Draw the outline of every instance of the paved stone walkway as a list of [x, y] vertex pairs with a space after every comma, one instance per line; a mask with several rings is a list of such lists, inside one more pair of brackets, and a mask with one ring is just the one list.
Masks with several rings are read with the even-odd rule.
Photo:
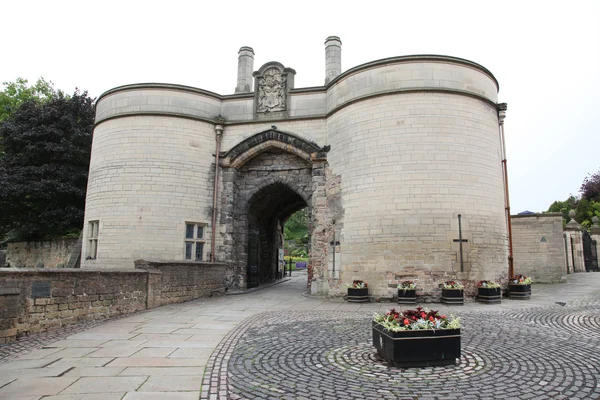
[[0, 349], [0, 399], [38, 400], [185, 399], [491, 399], [600, 399], [600, 273], [570, 275], [569, 283], [562, 285], [534, 285], [531, 301], [504, 300], [500, 305], [467, 304], [453, 307], [429, 305], [448, 314], [460, 315], [463, 321], [463, 355], [458, 366], [404, 370], [389, 368], [377, 358], [371, 343], [370, 318], [373, 312], [386, 310], [394, 304], [356, 304], [302, 297], [307, 276], [298, 272], [291, 281], [249, 294], [201, 300], [163, 307], [91, 326], [81, 326], [34, 337]]

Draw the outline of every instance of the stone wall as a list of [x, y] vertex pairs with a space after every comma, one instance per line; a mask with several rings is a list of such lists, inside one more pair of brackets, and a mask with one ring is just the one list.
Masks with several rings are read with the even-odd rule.
[[[53, 268], [60, 268], [66, 266], [69, 260], [69, 256], [75, 247], [78, 239], [76, 238], [63, 238], [50, 241], [17, 242], [8, 244], [6, 256], [6, 264], [12, 267], [19, 267], [32, 268], [36, 267]], [[0, 262], [0, 267], [4, 265]]]
[[6, 250], [0, 250], [0, 268], [4, 267], [6, 260]]
[[567, 272], [565, 250], [565, 245], [563, 237], [562, 214], [558, 213], [547, 213], [549, 214], [515, 215], [511, 216], [513, 239], [513, 246], [514, 268], [515, 273], [533, 277], [534, 282], [543, 283], [562, 282], [566, 280]]
[[203, 297], [207, 297], [224, 294], [224, 286], [225, 264], [219, 264], [188, 262], [168, 262], [135, 260], [136, 269], [148, 270], [147, 308], [152, 308], [168, 304], [183, 302]]
[[0, 343], [16, 340], [17, 337], [82, 322], [105, 319], [167, 304], [176, 303], [224, 293], [224, 284], [225, 264], [189, 263], [172, 264], [138, 261], [138, 269], [115, 270], [107, 269], [0, 269]]

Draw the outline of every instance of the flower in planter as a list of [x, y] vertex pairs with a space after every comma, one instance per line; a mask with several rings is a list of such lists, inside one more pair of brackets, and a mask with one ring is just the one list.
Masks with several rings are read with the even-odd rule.
[[478, 282], [478, 287], [489, 288], [493, 289], [496, 288], [500, 288], [501, 286], [500, 284], [492, 281], [483, 280]]
[[416, 289], [416, 286], [415, 281], [407, 280], [408, 281], [403, 281], [398, 284], [397, 289], [405, 291], [407, 290], [411, 290]]
[[509, 282], [510, 284], [514, 284], [527, 285], [532, 283], [534, 281], [530, 278], [532, 277], [527, 277], [523, 275], [519, 274], [510, 279]]
[[447, 281], [443, 283], [443, 289], [460, 289], [460, 290], [464, 289], [464, 286], [462, 284], [462, 283], [455, 281], [451, 280], [453, 281]]
[[439, 315], [438, 311], [425, 309], [420, 306], [415, 309], [407, 310], [401, 312], [394, 309], [387, 311], [385, 315], [375, 314], [373, 320], [381, 325], [389, 331], [396, 332], [406, 330], [449, 329], [456, 329], [460, 328], [460, 318], [452, 316], [449, 318], [444, 315]]
[[366, 288], [368, 287], [367, 283], [366, 283], [361, 280], [354, 280], [352, 284], [351, 285], [347, 285], [348, 288], [352, 288], [357, 289]]

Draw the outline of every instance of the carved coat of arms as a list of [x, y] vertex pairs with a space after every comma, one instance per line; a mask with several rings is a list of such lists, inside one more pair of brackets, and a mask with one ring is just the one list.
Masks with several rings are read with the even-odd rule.
[[266, 70], [263, 76], [259, 78], [258, 87], [258, 101], [257, 112], [264, 112], [285, 111], [286, 107], [286, 79], [277, 68], [271, 68]]

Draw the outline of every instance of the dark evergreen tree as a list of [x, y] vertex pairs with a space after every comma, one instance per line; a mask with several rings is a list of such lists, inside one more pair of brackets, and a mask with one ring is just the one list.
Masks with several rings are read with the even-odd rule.
[[79, 231], [82, 227], [94, 118], [94, 101], [84, 92], [77, 91], [70, 97], [59, 92], [50, 100], [43, 102], [29, 100], [24, 102], [0, 124], [0, 147], [5, 151], [0, 161], [0, 238], [15, 240], [31, 240], [58, 237]]

